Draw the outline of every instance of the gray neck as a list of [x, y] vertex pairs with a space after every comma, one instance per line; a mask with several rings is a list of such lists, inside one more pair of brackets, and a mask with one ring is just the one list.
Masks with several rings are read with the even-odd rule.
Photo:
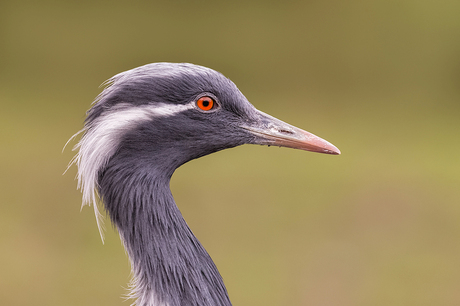
[[113, 222], [117, 227], [131, 261], [133, 273], [133, 288], [130, 297], [137, 298], [137, 306], [231, 306], [224, 283], [216, 267], [211, 258], [187, 225], [175, 203], [169, 187], [169, 176], [165, 177], [156, 175], [155, 169], [137, 168], [129, 168], [119, 169], [109, 166], [99, 177], [100, 191], [106, 208]]

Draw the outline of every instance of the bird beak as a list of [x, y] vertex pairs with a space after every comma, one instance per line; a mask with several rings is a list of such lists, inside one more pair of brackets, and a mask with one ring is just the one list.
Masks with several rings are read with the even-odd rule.
[[252, 124], [246, 124], [241, 126], [256, 136], [254, 143], [262, 145], [270, 145], [304, 150], [314, 152], [337, 155], [341, 154], [339, 149], [327, 141], [313, 134], [288, 124], [280, 120], [258, 110], [259, 119]]

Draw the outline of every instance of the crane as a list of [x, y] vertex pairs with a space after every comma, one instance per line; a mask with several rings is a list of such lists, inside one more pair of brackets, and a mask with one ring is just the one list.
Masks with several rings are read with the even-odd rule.
[[74, 148], [77, 152], [69, 165], [77, 164], [78, 187], [82, 192], [83, 205], [93, 205], [98, 226], [102, 237], [102, 222], [98, 204], [99, 200], [118, 231], [130, 260], [133, 276], [130, 293], [138, 306], [226, 306], [231, 305], [223, 280], [211, 258], [188, 226], [175, 203], [169, 187], [170, 178], [178, 167], [189, 161], [217, 151], [245, 144], [253, 144], [286, 147], [336, 155], [341, 153], [334, 145], [310, 133], [286, 123], [256, 109], [239, 90], [235, 84], [219, 72], [206, 67], [185, 63], [152, 63], [120, 73], [109, 79], [89, 110], [82, 130], [73, 136], [82, 135], [80, 140]]

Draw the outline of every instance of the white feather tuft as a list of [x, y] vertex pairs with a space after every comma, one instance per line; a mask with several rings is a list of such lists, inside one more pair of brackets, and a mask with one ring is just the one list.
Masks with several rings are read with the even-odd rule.
[[102, 215], [98, 207], [99, 196], [97, 190], [97, 180], [98, 172], [105, 166], [116, 151], [123, 136], [126, 132], [133, 129], [140, 124], [158, 117], [170, 116], [186, 110], [194, 108], [194, 102], [186, 104], [177, 104], [155, 103], [138, 106], [122, 103], [105, 112], [91, 122], [87, 123], [84, 128], [71, 137], [66, 144], [80, 134], [84, 133], [79, 142], [72, 150], [79, 150], [70, 163], [67, 169], [72, 165], [76, 163], [78, 170], [77, 176], [78, 180], [78, 187], [82, 192], [82, 207], [85, 205], [93, 205], [96, 217], [98, 228], [103, 242], [104, 240]]

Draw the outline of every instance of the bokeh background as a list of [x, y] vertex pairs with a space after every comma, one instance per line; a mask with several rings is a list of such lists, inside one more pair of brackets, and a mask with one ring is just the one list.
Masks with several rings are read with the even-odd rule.
[[72, 155], [73, 142], [61, 153], [64, 143], [81, 128], [87, 110], [100, 89], [98, 85], [116, 73], [154, 61], [189, 62], [214, 68], [232, 79], [257, 108], [325, 138], [343, 150], [341, 156], [330, 156], [286, 149], [248, 146], [227, 150], [189, 163], [177, 170], [172, 180], [173, 194], [185, 218], [218, 265], [234, 305], [460, 305], [460, 4], [459, 0], [337, 1], [0, 1], [0, 247], [0, 305], [131, 305], [123, 299], [131, 269], [117, 234], [107, 221], [106, 242], [102, 245], [91, 207], [80, 210], [81, 194], [76, 189], [75, 166], [62, 176]]

